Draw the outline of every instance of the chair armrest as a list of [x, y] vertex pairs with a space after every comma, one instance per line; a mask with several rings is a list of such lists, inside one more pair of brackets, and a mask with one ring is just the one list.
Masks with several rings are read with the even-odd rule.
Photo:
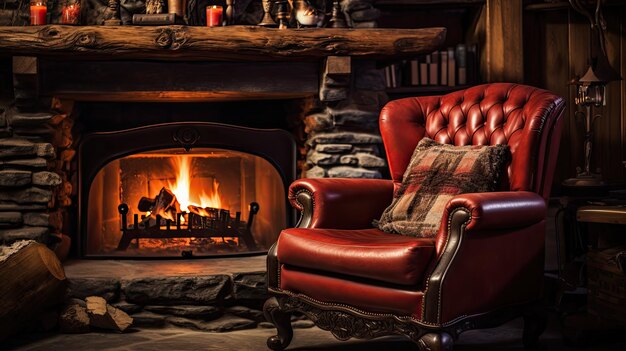
[[303, 228], [362, 229], [372, 227], [372, 220], [378, 219], [386, 207], [390, 205], [393, 197], [394, 186], [392, 180], [340, 178], [311, 178], [297, 180], [290, 185], [288, 198], [293, 207], [301, 211], [301, 217], [297, 226]]
[[532, 192], [512, 192], [475, 193], [458, 195], [448, 202], [436, 240], [437, 259], [426, 283], [424, 316], [430, 323], [447, 323], [461, 313], [470, 314], [480, 314], [506, 306], [510, 306], [541, 299], [544, 255], [546, 204], [542, 197]]
[[448, 203], [444, 217], [446, 217], [454, 211], [460, 208], [463, 208], [469, 211], [471, 217], [466, 227], [467, 230], [488, 229], [501, 229], [521, 227], [527, 226], [538, 222], [545, 219], [547, 210], [545, 200], [539, 195], [533, 192], [521, 191], [510, 191], [508, 192], [494, 192], [462, 194], [454, 197]]

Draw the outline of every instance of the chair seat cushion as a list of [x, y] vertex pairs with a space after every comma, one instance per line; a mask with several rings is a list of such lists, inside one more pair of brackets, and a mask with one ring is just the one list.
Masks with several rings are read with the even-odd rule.
[[283, 230], [278, 238], [277, 253], [279, 262], [286, 265], [320, 271], [325, 271], [345, 275], [371, 279], [394, 284], [416, 286], [422, 282], [426, 270], [435, 252], [435, 239], [408, 237], [385, 233], [375, 228], [371, 229], [356, 230], [292, 228]]

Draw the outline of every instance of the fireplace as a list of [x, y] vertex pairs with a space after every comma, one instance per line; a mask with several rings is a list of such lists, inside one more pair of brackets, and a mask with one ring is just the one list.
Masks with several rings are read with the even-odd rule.
[[286, 187], [295, 177], [295, 144], [290, 133], [279, 129], [258, 129], [205, 122], [174, 122], [110, 132], [97, 132], [84, 135], [79, 147], [79, 247], [81, 256], [95, 258], [117, 257], [137, 258], [194, 257], [237, 255], [265, 252], [276, 239], [281, 229], [293, 224], [293, 215], [286, 201]]

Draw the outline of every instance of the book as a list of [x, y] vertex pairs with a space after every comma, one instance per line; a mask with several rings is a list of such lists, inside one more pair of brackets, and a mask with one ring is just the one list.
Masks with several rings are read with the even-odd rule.
[[420, 85], [419, 76], [419, 64], [417, 59], [414, 59], [410, 61], [410, 82], [412, 86], [415, 86]]
[[459, 85], [463, 85], [467, 84], [467, 48], [465, 44], [460, 43], [456, 46], [455, 53], [455, 57], [457, 68], [457, 81]]
[[385, 74], [385, 80], [386, 86], [387, 88], [391, 88], [391, 66], [385, 66], [384, 70]]
[[428, 61], [424, 61], [426, 62], [420, 62], [420, 75], [419, 73], [420, 79], [420, 85], [428, 85], [429, 81], [428, 80]]
[[448, 72], [448, 55], [447, 51], [444, 50], [440, 52], [441, 65], [440, 76], [440, 85], [445, 86], [448, 84], [448, 80], [447, 76]]
[[448, 48], [448, 73], [447, 77], [448, 81], [448, 86], [456, 86], [456, 68], [455, 53], [454, 48], [450, 47], [452, 48]]
[[439, 53], [440, 52], [436, 51], [432, 53], [431, 52], [430, 58], [431, 56], [431, 61], [429, 65], [429, 84], [432, 85], [438, 85], [439, 83]]
[[132, 18], [132, 25], [140, 25], [148, 26], [181, 24], [185, 24], [184, 20], [179, 16], [174, 13], [166, 13], [162, 14], [134, 14]]

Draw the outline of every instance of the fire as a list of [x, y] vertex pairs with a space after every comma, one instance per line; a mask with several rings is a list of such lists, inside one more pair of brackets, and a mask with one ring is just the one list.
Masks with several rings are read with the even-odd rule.
[[178, 172], [174, 183], [168, 182], [169, 189], [175, 194], [180, 206], [183, 211], [189, 211], [188, 206], [219, 208], [224, 208], [219, 193], [219, 184], [217, 180], [213, 180], [213, 186], [208, 195], [204, 188], [200, 194], [196, 189], [192, 189], [191, 182], [191, 171], [192, 157], [188, 156], [173, 156], [172, 161], [173, 165]]

